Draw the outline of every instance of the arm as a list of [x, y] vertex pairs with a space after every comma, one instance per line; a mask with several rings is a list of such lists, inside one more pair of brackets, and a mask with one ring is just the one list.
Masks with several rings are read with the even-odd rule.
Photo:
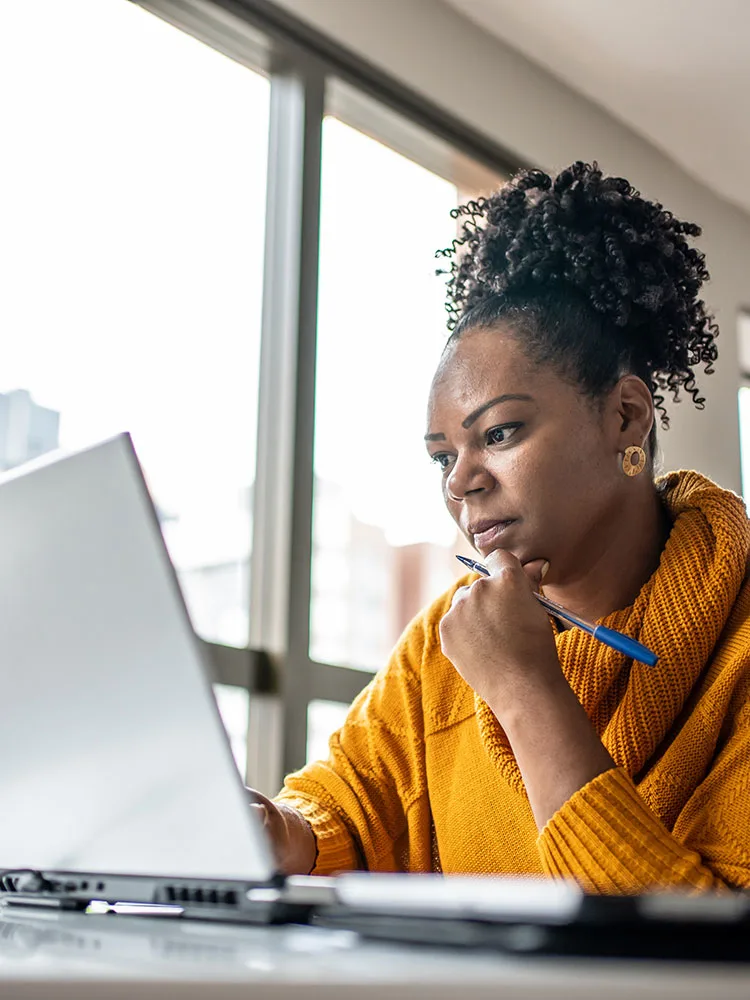
[[[743, 832], [750, 829], [750, 809], [741, 817], [735, 801], [738, 789], [750, 784], [750, 768], [742, 766], [743, 758], [750, 763], [745, 734], [738, 735], [726, 750], [670, 832], [640, 794], [628, 774], [615, 765], [567, 684], [568, 697], [561, 692], [554, 702], [546, 697], [525, 706], [532, 717], [520, 712], [506, 730], [524, 780], [540, 834], [537, 843], [543, 865], [549, 876], [573, 878], [589, 891], [606, 893], [639, 892], [660, 886], [692, 890], [716, 889], [727, 885], [750, 886], [750, 837]], [[725, 830], [732, 826], [746, 845], [736, 855], [716, 824], [717, 817], [724, 816]]]
[[733, 703], [740, 705], [724, 743], [707, 774], [680, 812], [670, 833], [622, 768], [605, 772], [575, 793], [554, 815], [541, 832], [538, 844], [544, 867], [552, 875], [576, 878], [595, 892], [640, 891], [655, 886], [694, 890], [750, 887], [750, 703], [742, 694], [747, 685], [741, 685]]
[[592, 892], [636, 892], [660, 886], [695, 890], [750, 886], [750, 720], [738, 711], [734, 726], [711, 770], [687, 804], [670, 833], [624, 771], [616, 767], [562, 673], [550, 628], [519, 564], [505, 553], [499, 572], [458, 592], [450, 612], [441, 621], [441, 640], [447, 656], [484, 701], [489, 717], [503, 728], [518, 764], [540, 834], [537, 844], [545, 870], [552, 876], [574, 878]]
[[276, 803], [292, 808], [306, 820], [314, 834], [316, 853], [314, 872], [319, 875], [352, 868], [387, 871], [429, 869], [429, 811], [425, 778], [420, 670], [427, 629], [424, 616], [417, 617], [402, 636], [386, 669], [379, 673], [354, 702], [343, 727], [330, 738], [328, 760], [314, 762], [288, 777]]
[[504, 730], [519, 767], [538, 829], [544, 825], [572, 794], [600, 774], [615, 766], [562, 672], [547, 613], [534, 598], [530, 578], [541, 572], [541, 561], [523, 567], [510, 553], [496, 552], [491, 555], [496, 567], [493, 577], [477, 579], [470, 587], [460, 588], [454, 596], [450, 611], [440, 621], [440, 638], [444, 653], [487, 705]]
[[550, 670], [549, 678], [532, 673], [527, 677], [524, 692], [503, 711], [500, 706], [492, 713], [502, 719], [502, 724], [515, 755], [527, 792], [537, 827], [540, 831], [572, 795], [599, 775], [615, 767], [615, 763], [599, 738], [583, 708], [560, 670], [555, 652], [556, 669]]

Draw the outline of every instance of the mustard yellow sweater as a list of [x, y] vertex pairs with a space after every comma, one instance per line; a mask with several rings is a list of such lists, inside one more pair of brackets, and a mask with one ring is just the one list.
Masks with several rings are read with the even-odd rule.
[[725, 885], [750, 888], [750, 584], [746, 579], [750, 532], [742, 500], [693, 472], [671, 473], [658, 484], [674, 524], [659, 566], [632, 606], [602, 620], [641, 641], [660, 655], [656, 668], [635, 663], [576, 629], [560, 631], [555, 638], [563, 671], [617, 765], [575, 793], [538, 833], [519, 770], [498, 721], [442, 655], [437, 626], [449, 607], [454, 587], [418, 616], [405, 631], [388, 664], [355, 701], [341, 730], [331, 737], [329, 757], [289, 776], [279, 798], [300, 810], [313, 826], [318, 846], [316, 874], [363, 867], [373, 871], [519, 874], [575, 878], [591, 892], [633, 892], [657, 885], [701, 889]]

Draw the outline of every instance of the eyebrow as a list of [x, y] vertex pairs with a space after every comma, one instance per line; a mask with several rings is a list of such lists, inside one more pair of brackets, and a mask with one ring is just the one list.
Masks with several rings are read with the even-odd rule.
[[[466, 418], [462, 422], [462, 428], [467, 429], [485, 412], [492, 407], [501, 403], [512, 400], [519, 401], [533, 401], [533, 397], [527, 394], [510, 393], [501, 395], [490, 400], [474, 411]], [[435, 433], [425, 435], [424, 441], [434, 441], [445, 440], [445, 435], [442, 433]]]

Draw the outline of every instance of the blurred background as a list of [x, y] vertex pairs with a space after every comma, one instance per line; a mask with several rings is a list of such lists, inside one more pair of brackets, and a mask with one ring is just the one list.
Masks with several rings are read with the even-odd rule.
[[520, 165], [557, 169], [577, 159], [594, 159], [682, 217], [699, 223], [712, 280], [706, 294], [722, 329], [716, 375], [698, 380], [708, 406], [671, 406], [672, 429], [660, 436], [663, 468], [694, 467], [739, 493], [750, 479], [750, 132], [744, 129], [750, 80], [743, 25], [750, 28], [750, 9], [744, 1], [638, 0], [284, 0], [30, 0], [4, 4], [0, 13], [0, 116], [4, 153], [0, 161], [0, 469], [9, 469], [54, 448], [78, 448], [124, 429], [132, 433], [193, 621], [215, 675], [217, 698], [242, 776], [265, 792], [275, 792], [283, 772], [325, 753], [327, 738], [417, 611], [453, 582], [462, 545], [440, 499], [439, 474], [426, 457], [423, 440], [427, 388], [446, 337], [443, 283], [434, 254], [457, 235], [451, 207], [496, 188]]

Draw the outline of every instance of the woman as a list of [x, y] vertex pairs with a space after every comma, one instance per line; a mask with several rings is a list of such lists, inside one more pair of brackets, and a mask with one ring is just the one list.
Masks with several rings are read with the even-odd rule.
[[[750, 587], [745, 576], [750, 534], [742, 500], [694, 472], [672, 473], [654, 482], [655, 409], [665, 426], [664, 394], [685, 391], [702, 407], [693, 376], [696, 365], [712, 371], [717, 330], [697, 294], [708, 275], [701, 254], [687, 242], [701, 231], [641, 197], [624, 179], [603, 176], [596, 166], [577, 163], [554, 177], [527, 171], [491, 197], [462, 207], [463, 238], [444, 254], [452, 258], [449, 286], [450, 336], [431, 388], [426, 447], [440, 468], [446, 508], [493, 575], [466, 577], [411, 622], [387, 666], [356, 700], [342, 729], [331, 738], [329, 758], [288, 777], [277, 803], [257, 799], [286, 871], [328, 873], [343, 869], [507, 873], [576, 878], [590, 892], [633, 892], [659, 885], [698, 889], [750, 886]], [[655, 668], [638, 663], [549, 617], [532, 592], [541, 585], [552, 600], [638, 639], [660, 656]], [[408, 503], [408, 483], [393, 483]]]

